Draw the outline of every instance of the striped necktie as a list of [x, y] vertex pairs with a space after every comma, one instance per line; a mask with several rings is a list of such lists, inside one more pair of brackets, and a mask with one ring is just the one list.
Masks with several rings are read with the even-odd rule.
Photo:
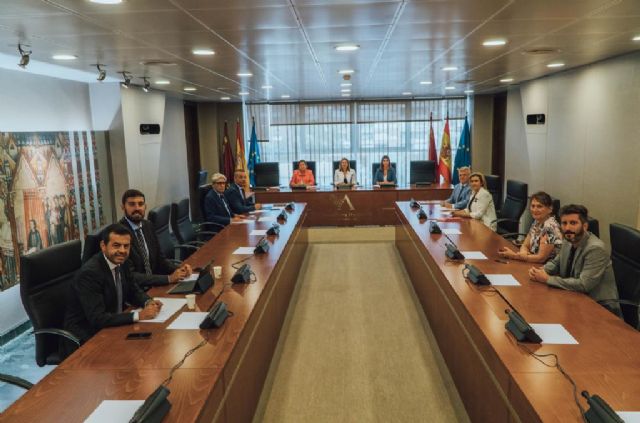
[[140, 227], [135, 230], [136, 238], [137, 243], [143, 257], [144, 265], [145, 269], [144, 270], [146, 275], [150, 275], [152, 274], [149, 257], [148, 252], [144, 238], [144, 235], [142, 231], [142, 227]]
[[122, 313], [123, 309], [123, 292], [122, 287], [121, 270], [121, 266], [116, 266], [114, 270], [115, 278], [115, 283], [117, 302], [117, 310], [116, 308], [117, 313]]
[[232, 215], [224, 197], [222, 194], [219, 194], [221, 200], [229, 216], [231, 217]]

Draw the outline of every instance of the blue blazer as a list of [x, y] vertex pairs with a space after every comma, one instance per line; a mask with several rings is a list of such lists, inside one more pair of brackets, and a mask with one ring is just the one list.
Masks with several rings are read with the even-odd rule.
[[[230, 223], [232, 215], [226, 210], [224, 196], [220, 194], [214, 189], [210, 189], [205, 197], [204, 204], [204, 208], [206, 221], [217, 223], [225, 226]], [[228, 211], [231, 211], [230, 206]]]
[[471, 195], [471, 191], [470, 186], [468, 183], [465, 185], [458, 183], [454, 188], [450, 197], [446, 201], [451, 204], [452, 204], [453, 208], [460, 210], [466, 208], [469, 202]]
[[[397, 184], [396, 173], [394, 168], [390, 167], [387, 172], [387, 182]], [[374, 176], [374, 184], [380, 182], [384, 181], [384, 175], [383, 170], [379, 167]]]
[[255, 211], [255, 206], [251, 200], [247, 199], [243, 199], [240, 189], [240, 186], [234, 183], [231, 183], [225, 192], [224, 195], [231, 210], [235, 214], [245, 214], [252, 211]]

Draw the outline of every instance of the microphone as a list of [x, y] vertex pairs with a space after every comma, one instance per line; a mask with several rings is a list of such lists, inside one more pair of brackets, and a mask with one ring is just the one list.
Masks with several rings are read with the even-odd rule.
[[432, 234], [442, 234], [442, 231], [437, 222], [432, 220], [432, 221], [429, 222], [429, 232]]
[[505, 310], [506, 315], [507, 313], [509, 319], [505, 325], [505, 328], [515, 337], [518, 342], [533, 343], [540, 343], [543, 341], [540, 337], [525, 319], [509, 304], [512, 308], [512, 310]]
[[450, 242], [446, 243], [445, 242], [446, 251], [445, 253], [448, 258], [452, 260], [463, 260], [465, 259], [464, 255], [460, 252], [456, 244], [451, 239], [447, 234], [443, 234], [447, 239]]
[[590, 407], [584, 414], [585, 419], [590, 423], [625, 423], [619, 416], [609, 405], [606, 401], [596, 394], [590, 396], [587, 391], [582, 391], [581, 395], [587, 400], [587, 402]]
[[278, 216], [277, 215], [277, 220], [279, 220], [283, 222], [283, 224], [286, 223], [288, 217], [286, 212], [283, 209], [283, 212], [282, 210]]
[[420, 207], [417, 212], [417, 215], [418, 219], [427, 219], [427, 215], [423, 208]]
[[[477, 267], [471, 264], [465, 264], [464, 266], [463, 275], [473, 283], [476, 285], [491, 285], [489, 280]], [[464, 274], [464, 270], [468, 270], [465, 276]]]
[[259, 240], [254, 249], [254, 254], [259, 254], [266, 253], [268, 252], [270, 247], [268, 242], [265, 237], [264, 237]]
[[167, 398], [170, 393], [169, 389], [165, 385], [160, 385], [157, 389], [146, 398], [144, 402], [136, 411], [133, 417], [129, 421], [129, 423], [149, 423], [162, 421], [171, 408], [171, 404]]
[[290, 211], [294, 211], [295, 209], [295, 204], [292, 202], [286, 203], [285, 210]]
[[411, 197], [409, 204], [411, 208], [421, 208], [420, 204], [415, 200], [412, 198]]
[[267, 235], [278, 235], [280, 231], [280, 226], [279, 224], [274, 222], [271, 227], [266, 231]]

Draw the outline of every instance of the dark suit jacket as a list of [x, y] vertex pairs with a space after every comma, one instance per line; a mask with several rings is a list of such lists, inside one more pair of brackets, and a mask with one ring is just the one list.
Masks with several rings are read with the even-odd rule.
[[177, 266], [168, 261], [161, 251], [157, 237], [154, 229], [152, 223], [147, 220], [142, 220], [142, 229], [149, 253], [149, 258], [152, 274], [149, 276], [145, 274], [143, 254], [138, 245], [135, 234], [126, 218], [123, 217], [120, 221], [131, 233], [131, 248], [129, 258], [136, 282], [142, 286], [150, 286], [163, 285], [168, 283], [167, 275], [171, 274], [176, 270]]
[[[97, 253], [81, 267], [71, 285], [67, 309], [65, 317], [64, 328], [80, 338], [82, 344], [104, 327], [124, 325], [133, 323], [133, 312], [117, 313], [117, 295], [114, 281], [111, 271], [103, 254]], [[149, 298], [134, 281], [128, 261], [122, 266], [122, 277], [123, 303], [138, 307], [142, 307]]]
[[[228, 213], [219, 194], [215, 189], [211, 189], [205, 197], [204, 204], [204, 208], [206, 221], [217, 223], [225, 226], [229, 224], [232, 216]], [[230, 206], [229, 209], [231, 211]]]
[[238, 214], [245, 214], [255, 210], [255, 206], [250, 199], [243, 199], [240, 189], [240, 186], [234, 183], [231, 183], [228, 188], [225, 192], [224, 195], [230, 208], [233, 213]]

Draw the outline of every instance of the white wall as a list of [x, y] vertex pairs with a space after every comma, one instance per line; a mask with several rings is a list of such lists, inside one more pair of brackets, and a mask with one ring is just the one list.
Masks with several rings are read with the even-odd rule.
[[[542, 189], [560, 199], [562, 204], [582, 203], [589, 209], [591, 215], [599, 220], [601, 237], [608, 243], [608, 226], [614, 222], [638, 226], [640, 214], [640, 129], [637, 118], [640, 107], [640, 54], [636, 53], [608, 60], [550, 77], [530, 82], [513, 89], [508, 93], [506, 139], [506, 177], [529, 182], [529, 193]], [[525, 125], [525, 116], [534, 113], [544, 113], [548, 116], [546, 125]]]

